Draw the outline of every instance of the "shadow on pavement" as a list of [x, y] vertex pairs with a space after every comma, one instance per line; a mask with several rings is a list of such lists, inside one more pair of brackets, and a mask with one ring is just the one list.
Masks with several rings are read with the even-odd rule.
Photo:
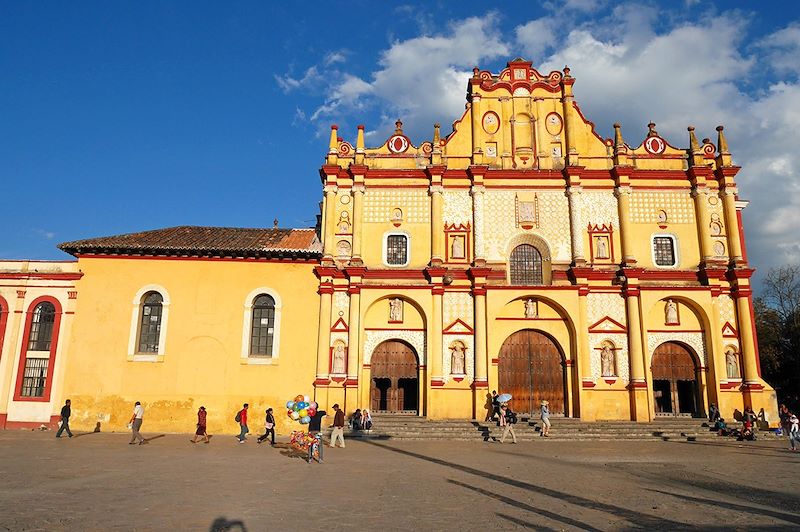
[[239, 520], [229, 520], [224, 517], [218, 517], [210, 526], [209, 532], [231, 532], [235, 531], [240, 532], [246, 532], [247, 529], [243, 521]]
[[[626, 519], [632, 526], [643, 527], [649, 529], [657, 528], [675, 530], [689, 528], [687, 524], [677, 521], [651, 515], [618, 506], [589, 499], [567, 492], [557, 490], [506, 477], [459, 464], [413, 452], [396, 448], [370, 441], [365, 441], [363, 442], [396, 453], [426, 461], [479, 477], [483, 479], [491, 480], [566, 502], [582, 508], [586, 508], [605, 512]], [[572, 526], [587, 526], [560, 515], [550, 513], [550, 518]], [[538, 507], [526, 507], [537, 513], [542, 513], [542, 509]], [[514, 504], [522, 504], [515, 501]]]
[[692, 502], [709, 506], [713, 508], [724, 508], [730, 510], [739, 511], [744, 513], [761, 515], [800, 525], [800, 515], [787, 513], [761, 508], [728, 502], [717, 500], [713, 500], [659, 490], [648, 489], [648, 491], [670, 496]]

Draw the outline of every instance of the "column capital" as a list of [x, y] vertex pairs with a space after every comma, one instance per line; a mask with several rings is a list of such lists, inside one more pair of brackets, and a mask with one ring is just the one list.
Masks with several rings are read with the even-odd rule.
[[622, 196], [632, 196], [632, 190], [631, 186], [627, 185], [622, 185], [614, 188], [614, 196], [618, 198]]
[[353, 195], [358, 194], [364, 194], [366, 188], [364, 184], [354, 184], [352, 188], [351, 187], [351, 192]]
[[481, 195], [485, 193], [486, 190], [485, 186], [481, 185], [473, 185], [470, 189], [470, 193], [473, 197], [477, 195]]
[[582, 186], [578, 184], [574, 185], [571, 185], [567, 186], [567, 194], [571, 196], [574, 195], [578, 195], [582, 194], [583, 190]]
[[442, 193], [443, 195], [444, 187], [440, 184], [436, 185], [430, 185], [429, 189], [429, 193], [432, 197], [435, 194], [441, 195]]
[[326, 184], [323, 189], [325, 195], [334, 194], [338, 192], [338, 186], [334, 184]]

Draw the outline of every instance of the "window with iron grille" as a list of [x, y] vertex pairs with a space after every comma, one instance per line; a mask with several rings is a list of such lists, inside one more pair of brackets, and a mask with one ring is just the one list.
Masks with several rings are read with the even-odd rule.
[[163, 307], [162, 308], [163, 298], [158, 292], [149, 292], [142, 298], [141, 314], [139, 334], [139, 344], [138, 351], [141, 353], [158, 353], [161, 322]]
[[272, 356], [274, 334], [275, 312], [275, 301], [271, 296], [262, 294], [255, 298], [252, 313], [251, 336], [250, 356]]
[[542, 256], [538, 249], [531, 245], [527, 244], [523, 244], [516, 247], [512, 252], [510, 258], [510, 277], [512, 285], [539, 285], [543, 284], [543, 279]]
[[49, 302], [43, 302], [36, 307], [33, 313], [30, 330], [28, 345], [28, 351], [49, 351], [51, 346], [52, 334], [55, 315], [55, 308], [53, 304]]
[[388, 265], [405, 265], [408, 261], [408, 237], [405, 235], [389, 235], [387, 238], [386, 261]]
[[675, 246], [675, 242], [673, 238], [669, 236], [657, 236], [653, 238], [653, 247], [655, 263], [658, 266], [676, 266]]
[[45, 391], [49, 361], [47, 358], [26, 358], [21, 391], [20, 395], [24, 397], [43, 397]]

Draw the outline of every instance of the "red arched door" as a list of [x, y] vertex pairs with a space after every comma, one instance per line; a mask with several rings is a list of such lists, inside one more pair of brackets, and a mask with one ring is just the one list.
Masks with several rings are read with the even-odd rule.
[[699, 402], [697, 380], [697, 365], [691, 352], [682, 344], [675, 342], [666, 342], [657, 347], [653, 355], [651, 368], [653, 377], [653, 385], [655, 404], [655, 411], [657, 415], [696, 415], [699, 410], [698, 406]]
[[371, 371], [370, 390], [371, 408], [373, 412], [397, 412], [418, 413], [418, 380], [419, 366], [416, 354], [411, 347], [401, 341], [391, 340], [380, 344], [375, 348], [370, 361]]
[[510, 393], [513, 398], [511, 404], [512, 410], [528, 413], [536, 413], [542, 400], [549, 401], [550, 412], [554, 414], [565, 414], [565, 368], [559, 348], [551, 338], [535, 330], [523, 330], [509, 336], [502, 345], [499, 356], [499, 393]]

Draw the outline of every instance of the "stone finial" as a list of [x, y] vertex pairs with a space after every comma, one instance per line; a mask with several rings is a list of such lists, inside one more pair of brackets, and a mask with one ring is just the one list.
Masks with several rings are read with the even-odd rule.
[[395, 132], [395, 134], [402, 134], [403, 132], [402, 125], [403, 127], [403, 123], [399, 118], [395, 123], [396, 127]]
[[728, 147], [727, 141], [723, 133], [724, 127], [721, 125], [716, 128], [718, 135], [717, 149], [719, 154], [717, 158], [717, 163], [719, 167], [732, 166], [732, 159]]
[[479, 76], [480, 71], [479, 67], [475, 66], [472, 70], [473, 74], [473, 78], [478, 78]]
[[358, 133], [357, 131], [356, 151], [363, 151], [365, 147], [364, 137], [365, 125], [358, 125], [357, 127]]
[[279, 225], [279, 222], [277, 218], [276, 217], [273, 221], [273, 227], [277, 229]]
[[435, 122], [434, 126], [434, 130], [433, 143], [434, 147], [438, 146], [440, 143], [440, 124]]
[[616, 146], [620, 146], [624, 145], [624, 143], [623, 138], [621, 132], [621, 126], [618, 122], [613, 124], [614, 130], [614, 145]]
[[701, 147], [695, 134], [695, 126], [688, 126], [687, 130], [689, 133], [689, 139], [690, 143], [689, 154], [693, 166], [700, 166], [704, 164], [704, 156]]
[[571, 77], [570, 73], [571, 71], [569, 67], [565, 65], [564, 69], [563, 67], [563, 72], [564, 78], [569, 78]]
[[630, 165], [627, 147], [624, 142], [621, 131], [621, 125], [618, 123], [613, 124], [614, 130], [614, 143], [613, 147], [614, 155], [614, 164], [617, 166], [626, 166]]
[[647, 135], [648, 137], [659, 136], [659, 135], [655, 128], [656, 124], [652, 121], [647, 125], [648, 129], [648, 133]]
[[328, 160], [328, 164], [335, 164], [338, 160], [338, 140], [339, 142], [337, 131], [338, 133], [338, 126], [334, 124], [335, 125], [331, 125], [331, 130], [329, 143]]

